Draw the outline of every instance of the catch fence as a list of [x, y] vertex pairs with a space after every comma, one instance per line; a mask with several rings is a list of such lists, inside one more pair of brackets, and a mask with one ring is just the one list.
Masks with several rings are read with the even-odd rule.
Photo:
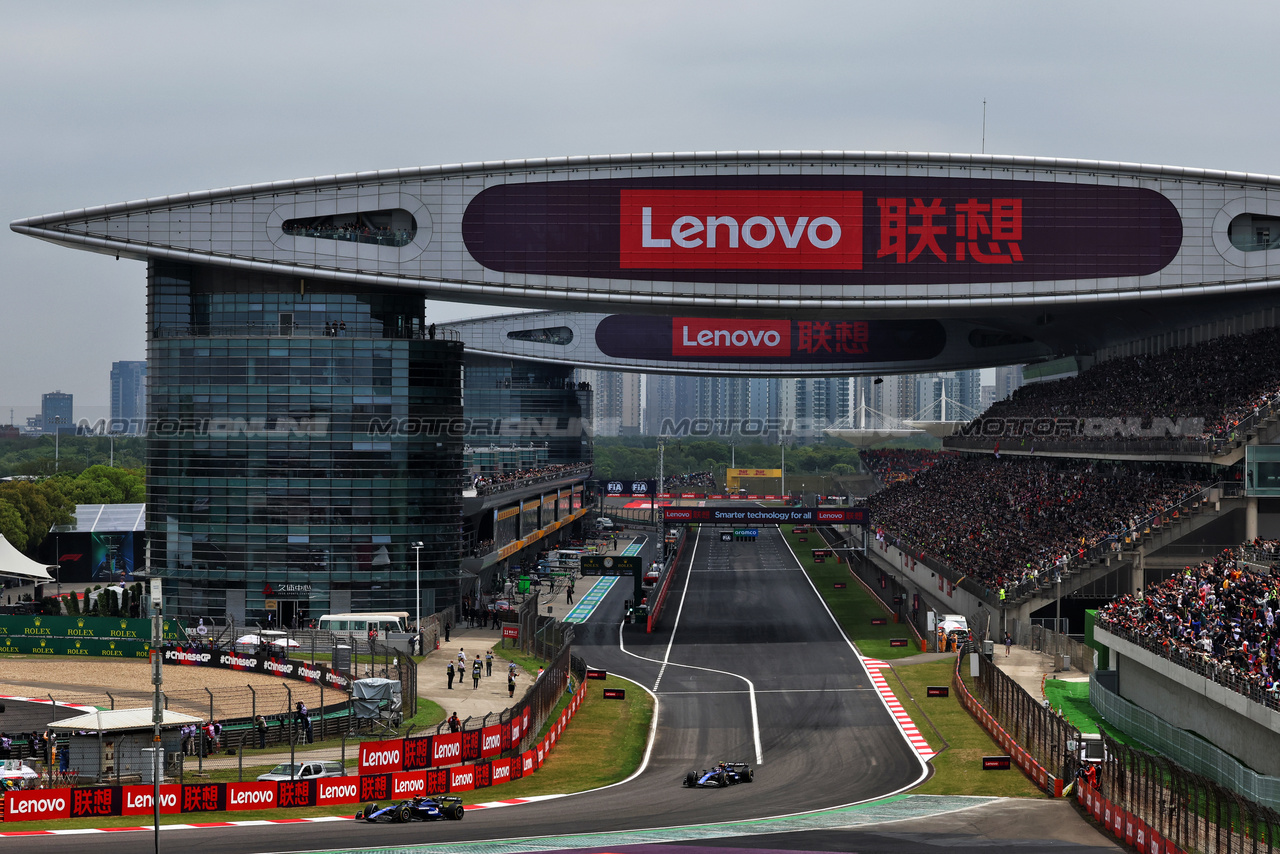
[[[1079, 730], [1030, 694], [985, 657], [978, 654], [979, 674], [973, 681], [973, 696], [993, 719], [1050, 774], [1064, 780], [1077, 779], [1090, 763], [1096, 767], [1099, 793], [1116, 806], [1127, 811], [1181, 851], [1195, 851], [1210, 854], [1272, 854], [1280, 850], [1280, 813], [1181, 765], [1175, 761], [1120, 742], [1104, 734], [1101, 762], [1087, 762], [1083, 757], [1083, 741]], [[1091, 693], [1095, 693], [1101, 673], [1094, 675]], [[968, 668], [967, 656], [961, 656], [960, 669]], [[1111, 707], [1100, 701], [1103, 714]]]

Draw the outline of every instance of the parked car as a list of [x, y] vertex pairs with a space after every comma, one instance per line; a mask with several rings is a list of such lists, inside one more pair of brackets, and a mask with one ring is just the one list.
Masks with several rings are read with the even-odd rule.
[[324, 777], [337, 777], [344, 776], [346, 772], [342, 762], [336, 761], [312, 761], [292, 764], [286, 763], [275, 766], [268, 772], [257, 777], [257, 781], [282, 781], [314, 779]]

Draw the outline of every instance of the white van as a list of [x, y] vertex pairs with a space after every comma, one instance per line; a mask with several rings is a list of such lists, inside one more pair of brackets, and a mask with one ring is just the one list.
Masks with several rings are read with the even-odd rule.
[[969, 632], [966, 619], [963, 615], [949, 614], [943, 614], [939, 617], [938, 628], [945, 633], [948, 638], [963, 642], [968, 640]]
[[597, 528], [601, 530], [610, 530], [615, 527], [613, 522], [610, 518], [601, 516], [597, 518], [596, 523]]
[[351, 613], [326, 615], [321, 617], [318, 626], [319, 630], [330, 632], [338, 636], [351, 639], [364, 640], [368, 638], [370, 628], [377, 628], [378, 638], [387, 639], [390, 633], [405, 633], [408, 612], [384, 612], [382, 613]]

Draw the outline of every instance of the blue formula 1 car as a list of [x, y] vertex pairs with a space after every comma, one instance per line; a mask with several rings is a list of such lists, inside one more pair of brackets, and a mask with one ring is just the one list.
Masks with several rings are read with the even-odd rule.
[[355, 814], [355, 819], [370, 822], [405, 823], [413, 821], [458, 820], [463, 819], [464, 811], [461, 797], [439, 796], [435, 797], [416, 797], [379, 808], [376, 803], [369, 803]]
[[748, 783], [753, 781], [754, 775], [752, 770], [746, 762], [729, 763], [722, 762], [711, 769], [705, 769], [699, 772], [689, 772], [685, 777], [683, 783], [684, 787], [693, 788], [722, 788], [740, 783]]

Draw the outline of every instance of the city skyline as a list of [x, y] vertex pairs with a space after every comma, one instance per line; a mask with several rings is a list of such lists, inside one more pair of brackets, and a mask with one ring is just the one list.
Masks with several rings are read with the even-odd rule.
[[[0, 97], [9, 120], [0, 147], [13, 167], [0, 176], [5, 220], [147, 196], [275, 179], [441, 163], [574, 154], [686, 150], [831, 149], [980, 152], [1091, 158], [1280, 174], [1280, 157], [1262, 144], [1280, 118], [1257, 108], [1256, 89], [1239, 81], [1265, 78], [1278, 23], [1273, 16], [1248, 15], [1249, 28], [1238, 27], [1247, 7], [1228, 4], [1209, 17], [1194, 3], [1080, 4], [1048, 25], [1041, 9], [1000, 3], [922, 4], [908, 17], [892, 9], [793, 3], [781, 17], [775, 4], [648, 4], [642, 17], [625, 8], [569, 3], [554, 17], [536, 8], [390, 3], [379, 16], [299, 16], [288, 7], [255, 7], [255, 27], [245, 28], [230, 4], [157, 7], [129, 2], [107, 6], [73, 2], [70, 14], [31, 4], [8, 9], [0, 65], [14, 83]], [[0, 285], [9, 325], [0, 360], [23, 368], [0, 379], [0, 419], [13, 407], [17, 424], [38, 409], [40, 394], [59, 387], [76, 395], [78, 412], [106, 418], [110, 392], [90, 352], [105, 362], [142, 359], [145, 346], [144, 266], [126, 259], [63, 251], [5, 230], [0, 236]], [[408, 85], [369, 86], [360, 76], [326, 75], [325, 86], [296, 86], [281, 100], [281, 82], [313, 75], [316, 57], [338, 55]], [[169, 42], [180, 33], [184, 57], [178, 73], [157, 75], [153, 46]], [[427, 313], [436, 321], [492, 314], [492, 307], [431, 302]], [[373, 127], [390, 129], [376, 135], [331, 132], [335, 127]], [[387, 15], [401, 24], [387, 32]]]

